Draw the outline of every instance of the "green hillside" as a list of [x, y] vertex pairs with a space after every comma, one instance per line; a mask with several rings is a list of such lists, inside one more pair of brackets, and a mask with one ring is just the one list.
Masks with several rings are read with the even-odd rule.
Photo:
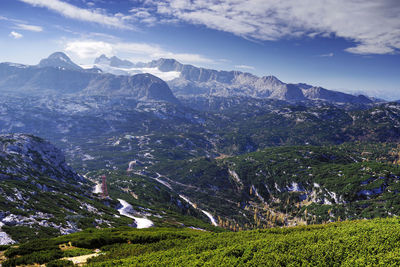
[[[82, 232], [56, 238], [26, 243], [14, 248], [10, 248], [4, 253], [9, 259], [2, 263], [4, 267], [22, 264], [43, 263], [52, 262], [46, 266], [68, 266], [68, 262], [57, 260], [66, 257], [88, 254], [95, 254], [87, 261], [87, 266], [262, 266], [362, 266], [375, 266], [379, 265], [396, 266], [400, 265], [400, 219], [396, 218], [338, 222], [322, 225], [292, 227], [288, 228], [273, 228], [265, 230], [259, 230], [217, 233], [187, 229], [156, 228], [141, 230], [126, 227], [122, 228], [97, 230], [89, 229]], [[60, 249], [60, 244], [67, 244], [66, 248]]]
[[146, 170], [162, 174], [161, 178], [169, 182], [175, 190], [188, 197], [202, 208], [211, 212], [219, 220], [219, 225], [232, 230], [263, 228], [274, 226], [312, 224], [349, 219], [359, 219], [395, 216], [399, 214], [399, 189], [400, 169], [398, 165], [399, 148], [394, 144], [349, 143], [336, 146], [285, 146], [269, 148], [255, 152], [221, 159], [200, 158], [184, 161], [172, 161], [156, 165]]

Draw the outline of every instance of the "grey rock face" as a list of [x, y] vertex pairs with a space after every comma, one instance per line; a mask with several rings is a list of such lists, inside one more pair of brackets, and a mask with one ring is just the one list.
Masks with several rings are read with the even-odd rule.
[[139, 74], [132, 76], [117, 76], [109, 74], [99, 75], [92, 79], [86, 88], [81, 91], [87, 95], [124, 95], [133, 97], [138, 100], [142, 101], [163, 100], [173, 103], [178, 103], [178, 100], [174, 96], [166, 83], [160, 79], [150, 74]]
[[4, 164], [0, 164], [0, 170], [2, 174], [11, 176], [16, 175], [30, 175], [33, 173], [41, 174], [45, 173], [54, 179], [63, 181], [72, 179], [75, 181], [81, 181], [84, 179], [73, 171], [66, 163], [64, 154], [57, 147], [42, 139], [34, 136], [23, 134], [7, 134], [3, 135], [0, 135], [0, 158]]
[[331, 102], [350, 103], [356, 103], [360, 104], [365, 103], [372, 103], [372, 100], [371, 100], [364, 96], [363, 95], [355, 96], [348, 94], [340, 92], [328, 90], [321, 87], [312, 87], [308, 89], [303, 89], [303, 92], [304, 96], [308, 98], [308, 99], [323, 100]]
[[352, 103], [356, 103], [365, 104], [372, 103], [372, 100], [364, 96], [356, 96], [340, 92], [329, 90], [319, 87], [315, 87], [303, 83], [295, 84], [287, 84], [272, 76], [258, 77], [249, 73], [234, 71], [219, 71], [195, 67], [190, 65], [184, 65], [172, 59], [162, 59], [148, 63], [148, 67], [156, 67], [162, 71], [177, 71], [181, 72], [180, 78], [168, 82], [174, 93], [179, 96], [197, 96], [202, 95], [225, 96], [250, 96], [256, 98], [269, 98], [290, 101], [321, 100], [329, 102]]

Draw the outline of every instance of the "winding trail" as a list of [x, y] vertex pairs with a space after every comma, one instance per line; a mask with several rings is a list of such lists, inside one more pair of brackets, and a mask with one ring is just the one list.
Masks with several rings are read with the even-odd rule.
[[68, 260], [73, 262], [73, 264], [78, 265], [85, 264], [89, 258], [91, 258], [96, 257], [100, 255], [99, 253], [95, 253], [91, 254], [85, 255], [73, 257], [63, 258], [64, 260]]

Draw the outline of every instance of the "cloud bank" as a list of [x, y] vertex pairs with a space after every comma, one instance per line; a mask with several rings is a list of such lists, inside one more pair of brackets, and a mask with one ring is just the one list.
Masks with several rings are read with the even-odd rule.
[[103, 54], [110, 56], [116, 55], [122, 53], [129, 55], [130, 58], [135, 61], [156, 59], [163, 58], [172, 58], [185, 63], [214, 63], [214, 61], [199, 54], [181, 53], [175, 53], [164, 49], [160, 46], [155, 44], [128, 42], [111, 42], [92, 40], [73, 40], [71, 41], [66, 41], [64, 51], [72, 53], [83, 59], [92, 59]]
[[[264, 41], [303, 37], [314, 38], [318, 36], [327, 37], [340, 37], [354, 42], [354, 46], [346, 49], [347, 52], [358, 54], [387, 54], [400, 52], [400, 1], [396, 0], [323, 0], [319, 1], [311, 0], [183, 0], [142, 0], [146, 10], [141, 7], [132, 9], [131, 13], [138, 17], [143, 16], [153, 24], [155, 19], [162, 23], [176, 21], [205, 26], [212, 29], [228, 32], [246, 38]], [[155, 17], [149, 18], [149, 11]]]

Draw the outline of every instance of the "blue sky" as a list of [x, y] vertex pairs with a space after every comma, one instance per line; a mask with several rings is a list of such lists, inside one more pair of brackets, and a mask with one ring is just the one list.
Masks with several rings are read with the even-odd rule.
[[273, 74], [285, 82], [303, 82], [331, 89], [356, 93], [363, 93], [388, 99], [400, 99], [400, 0], [320, 0], [167, 0], [0, 0], [0, 60], [29, 64], [37, 64], [39, 60], [56, 51], [65, 51], [76, 63], [91, 64], [99, 54], [114, 55], [134, 61], [147, 61], [161, 57], [174, 58], [181, 62], [215, 69], [247, 71], [260, 76]]

